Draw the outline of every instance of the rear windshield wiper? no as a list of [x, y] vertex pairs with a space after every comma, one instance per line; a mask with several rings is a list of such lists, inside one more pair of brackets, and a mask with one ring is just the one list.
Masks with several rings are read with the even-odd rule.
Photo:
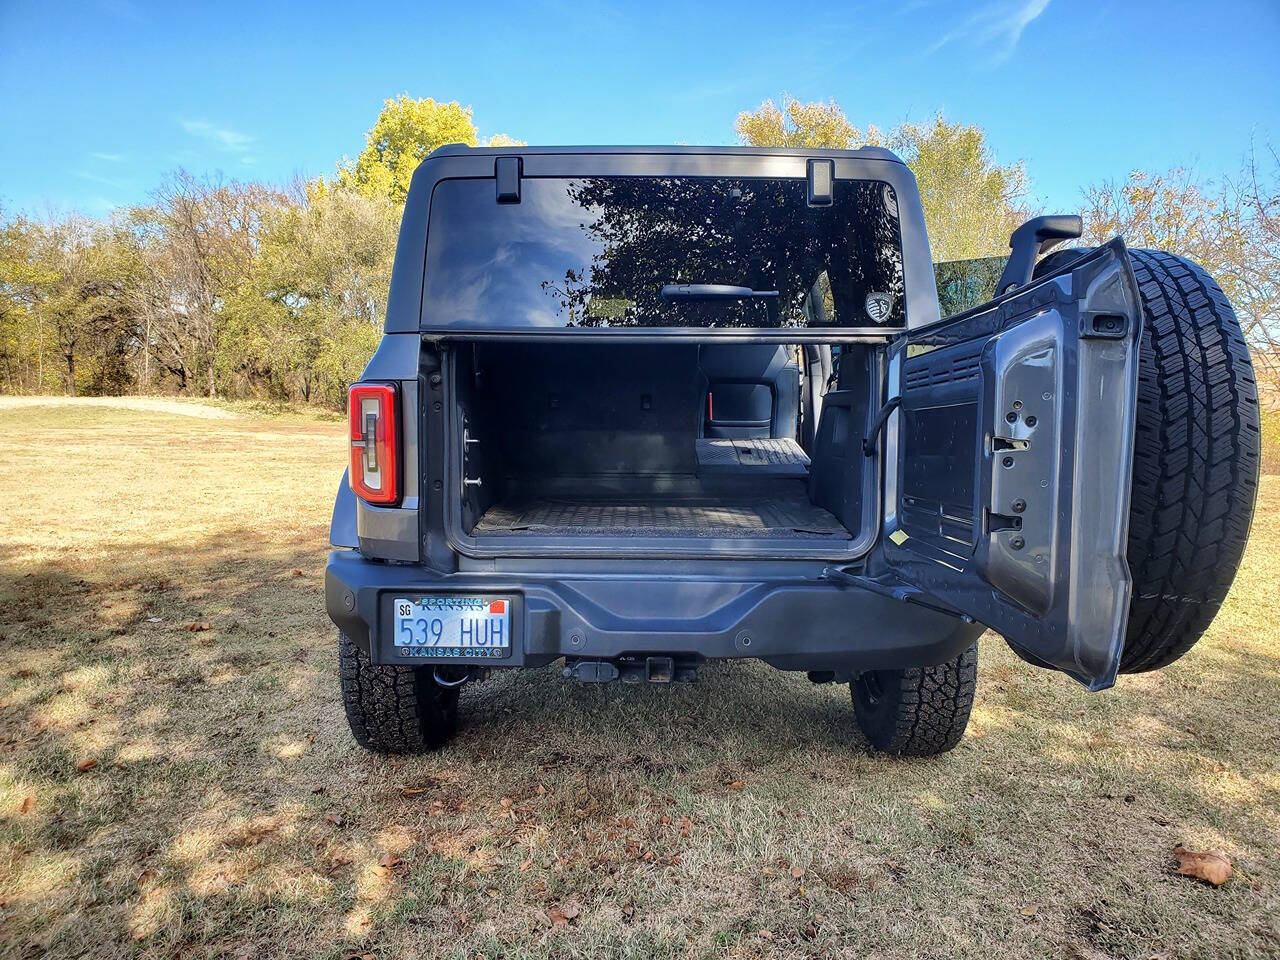
[[775, 299], [779, 297], [778, 290], [755, 290], [749, 287], [720, 284], [666, 284], [661, 289], [661, 297], [666, 301], [704, 302], [709, 301], [736, 301], [752, 299]]

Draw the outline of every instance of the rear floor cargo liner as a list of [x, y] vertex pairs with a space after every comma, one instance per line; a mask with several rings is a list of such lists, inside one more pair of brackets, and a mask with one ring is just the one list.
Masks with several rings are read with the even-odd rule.
[[511, 497], [492, 506], [474, 527], [474, 535], [608, 536], [709, 538], [762, 538], [775, 539], [829, 537], [833, 540], [850, 540], [850, 534], [831, 513], [814, 505], [802, 496], [791, 496], [666, 499], [645, 498]]

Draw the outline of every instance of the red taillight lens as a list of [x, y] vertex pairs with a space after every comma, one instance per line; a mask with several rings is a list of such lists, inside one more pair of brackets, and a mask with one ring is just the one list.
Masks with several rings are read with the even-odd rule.
[[399, 439], [397, 409], [397, 393], [394, 385], [361, 383], [351, 387], [349, 394], [350, 454], [349, 483], [357, 496], [369, 503], [384, 505], [397, 503], [399, 496]]

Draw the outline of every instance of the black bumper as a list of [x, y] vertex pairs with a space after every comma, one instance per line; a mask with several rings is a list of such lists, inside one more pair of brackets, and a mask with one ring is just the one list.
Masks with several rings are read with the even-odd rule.
[[[758, 580], [701, 576], [569, 575], [461, 573], [439, 576], [423, 567], [378, 563], [349, 550], [331, 552], [325, 578], [326, 609], [335, 624], [380, 663], [400, 663], [390, 635], [390, 604], [396, 595], [443, 593], [492, 595], [514, 599], [511, 652], [507, 658], [475, 661], [486, 667], [542, 666], [562, 657], [609, 660], [629, 654], [705, 658], [759, 658], [782, 670], [847, 671], [937, 664], [958, 656], [985, 628], [937, 611], [852, 585], [820, 579], [793, 578]], [[416, 659], [415, 665], [459, 660]]]

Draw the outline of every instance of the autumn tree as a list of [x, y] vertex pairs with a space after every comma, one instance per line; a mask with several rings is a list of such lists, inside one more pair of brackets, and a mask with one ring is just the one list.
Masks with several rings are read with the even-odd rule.
[[216, 395], [220, 321], [223, 305], [251, 270], [265, 214], [284, 200], [280, 193], [260, 184], [224, 183], [195, 177], [181, 170], [169, 178], [156, 193], [154, 205], [133, 211], [131, 222], [139, 243], [144, 274], [143, 311], [148, 320], [147, 346], [162, 367], [175, 378], [180, 389]]
[[1275, 384], [1280, 378], [1280, 164], [1274, 149], [1267, 148], [1260, 159], [1252, 152], [1239, 174], [1215, 184], [1181, 168], [1160, 172], [1134, 171], [1121, 181], [1105, 181], [1086, 188], [1083, 197], [1084, 234], [1080, 245], [1095, 245], [1120, 235], [1131, 246], [1166, 250], [1195, 260], [1215, 278], [1237, 312], [1259, 371]]
[[986, 142], [986, 134], [980, 127], [949, 123], [939, 114], [926, 124], [905, 123], [885, 134], [873, 125], [864, 130], [852, 124], [836, 101], [807, 103], [785, 96], [781, 108], [770, 99], [753, 111], [740, 112], [734, 125], [741, 143], [757, 146], [853, 149], [864, 146], [884, 146], [896, 151], [911, 169], [918, 183], [934, 260], [947, 261], [997, 255], [1006, 252], [1009, 233], [1026, 216], [1022, 204], [1027, 184], [1022, 164], [1004, 165], [997, 163]]
[[1026, 175], [1022, 164], [1002, 165], [997, 163], [986, 142], [986, 136], [981, 127], [948, 122], [939, 114], [926, 124], [903, 123], [887, 139], [887, 145], [905, 161], [916, 177], [934, 260], [940, 262], [977, 258], [1007, 253], [1010, 233], [1028, 216], [1023, 201], [1026, 190]]
[[[448, 144], [479, 145], [477, 129], [472, 119], [472, 108], [455, 101], [439, 102], [431, 98], [415, 99], [404, 94], [386, 101], [373, 127], [367, 132], [364, 148], [354, 161], [344, 159], [339, 165], [338, 182], [369, 198], [388, 198], [397, 203], [404, 203], [415, 168], [435, 149]], [[488, 139], [486, 146], [518, 146], [524, 143], [499, 132]]]
[[36, 308], [55, 277], [35, 256], [41, 226], [25, 217], [17, 216], [0, 222], [0, 365], [5, 389], [12, 393], [41, 392], [46, 388], [44, 362], [48, 346], [41, 314]]
[[794, 97], [784, 96], [781, 108], [771, 99], [764, 101], [756, 110], [740, 112], [735, 122], [735, 130], [742, 143], [761, 147], [854, 149], [862, 146], [881, 143], [881, 133], [873, 126], [865, 132], [852, 125], [836, 101], [803, 103]]
[[379, 339], [384, 318], [399, 217], [395, 204], [388, 197], [367, 197], [350, 188], [316, 181], [298, 186], [296, 202], [276, 209], [266, 217], [259, 250], [250, 272], [227, 306], [222, 333], [228, 345], [221, 358], [227, 375], [240, 378], [249, 389], [264, 387], [274, 395], [342, 406], [347, 386], [357, 379]]
[[[38, 223], [19, 220], [6, 225], [0, 257], [0, 287], [4, 293], [0, 314], [4, 354], [24, 349], [28, 362], [22, 379], [36, 389], [46, 388], [45, 378], [61, 368], [55, 379], [65, 393], [119, 393], [133, 384], [129, 361], [137, 347], [136, 326], [126, 293], [138, 275], [127, 238], [116, 226], [77, 217]], [[10, 379], [21, 366], [18, 358], [3, 357]], [[38, 354], [36, 375], [30, 378], [30, 352]], [[14, 260], [15, 248], [20, 250], [23, 262]]]

